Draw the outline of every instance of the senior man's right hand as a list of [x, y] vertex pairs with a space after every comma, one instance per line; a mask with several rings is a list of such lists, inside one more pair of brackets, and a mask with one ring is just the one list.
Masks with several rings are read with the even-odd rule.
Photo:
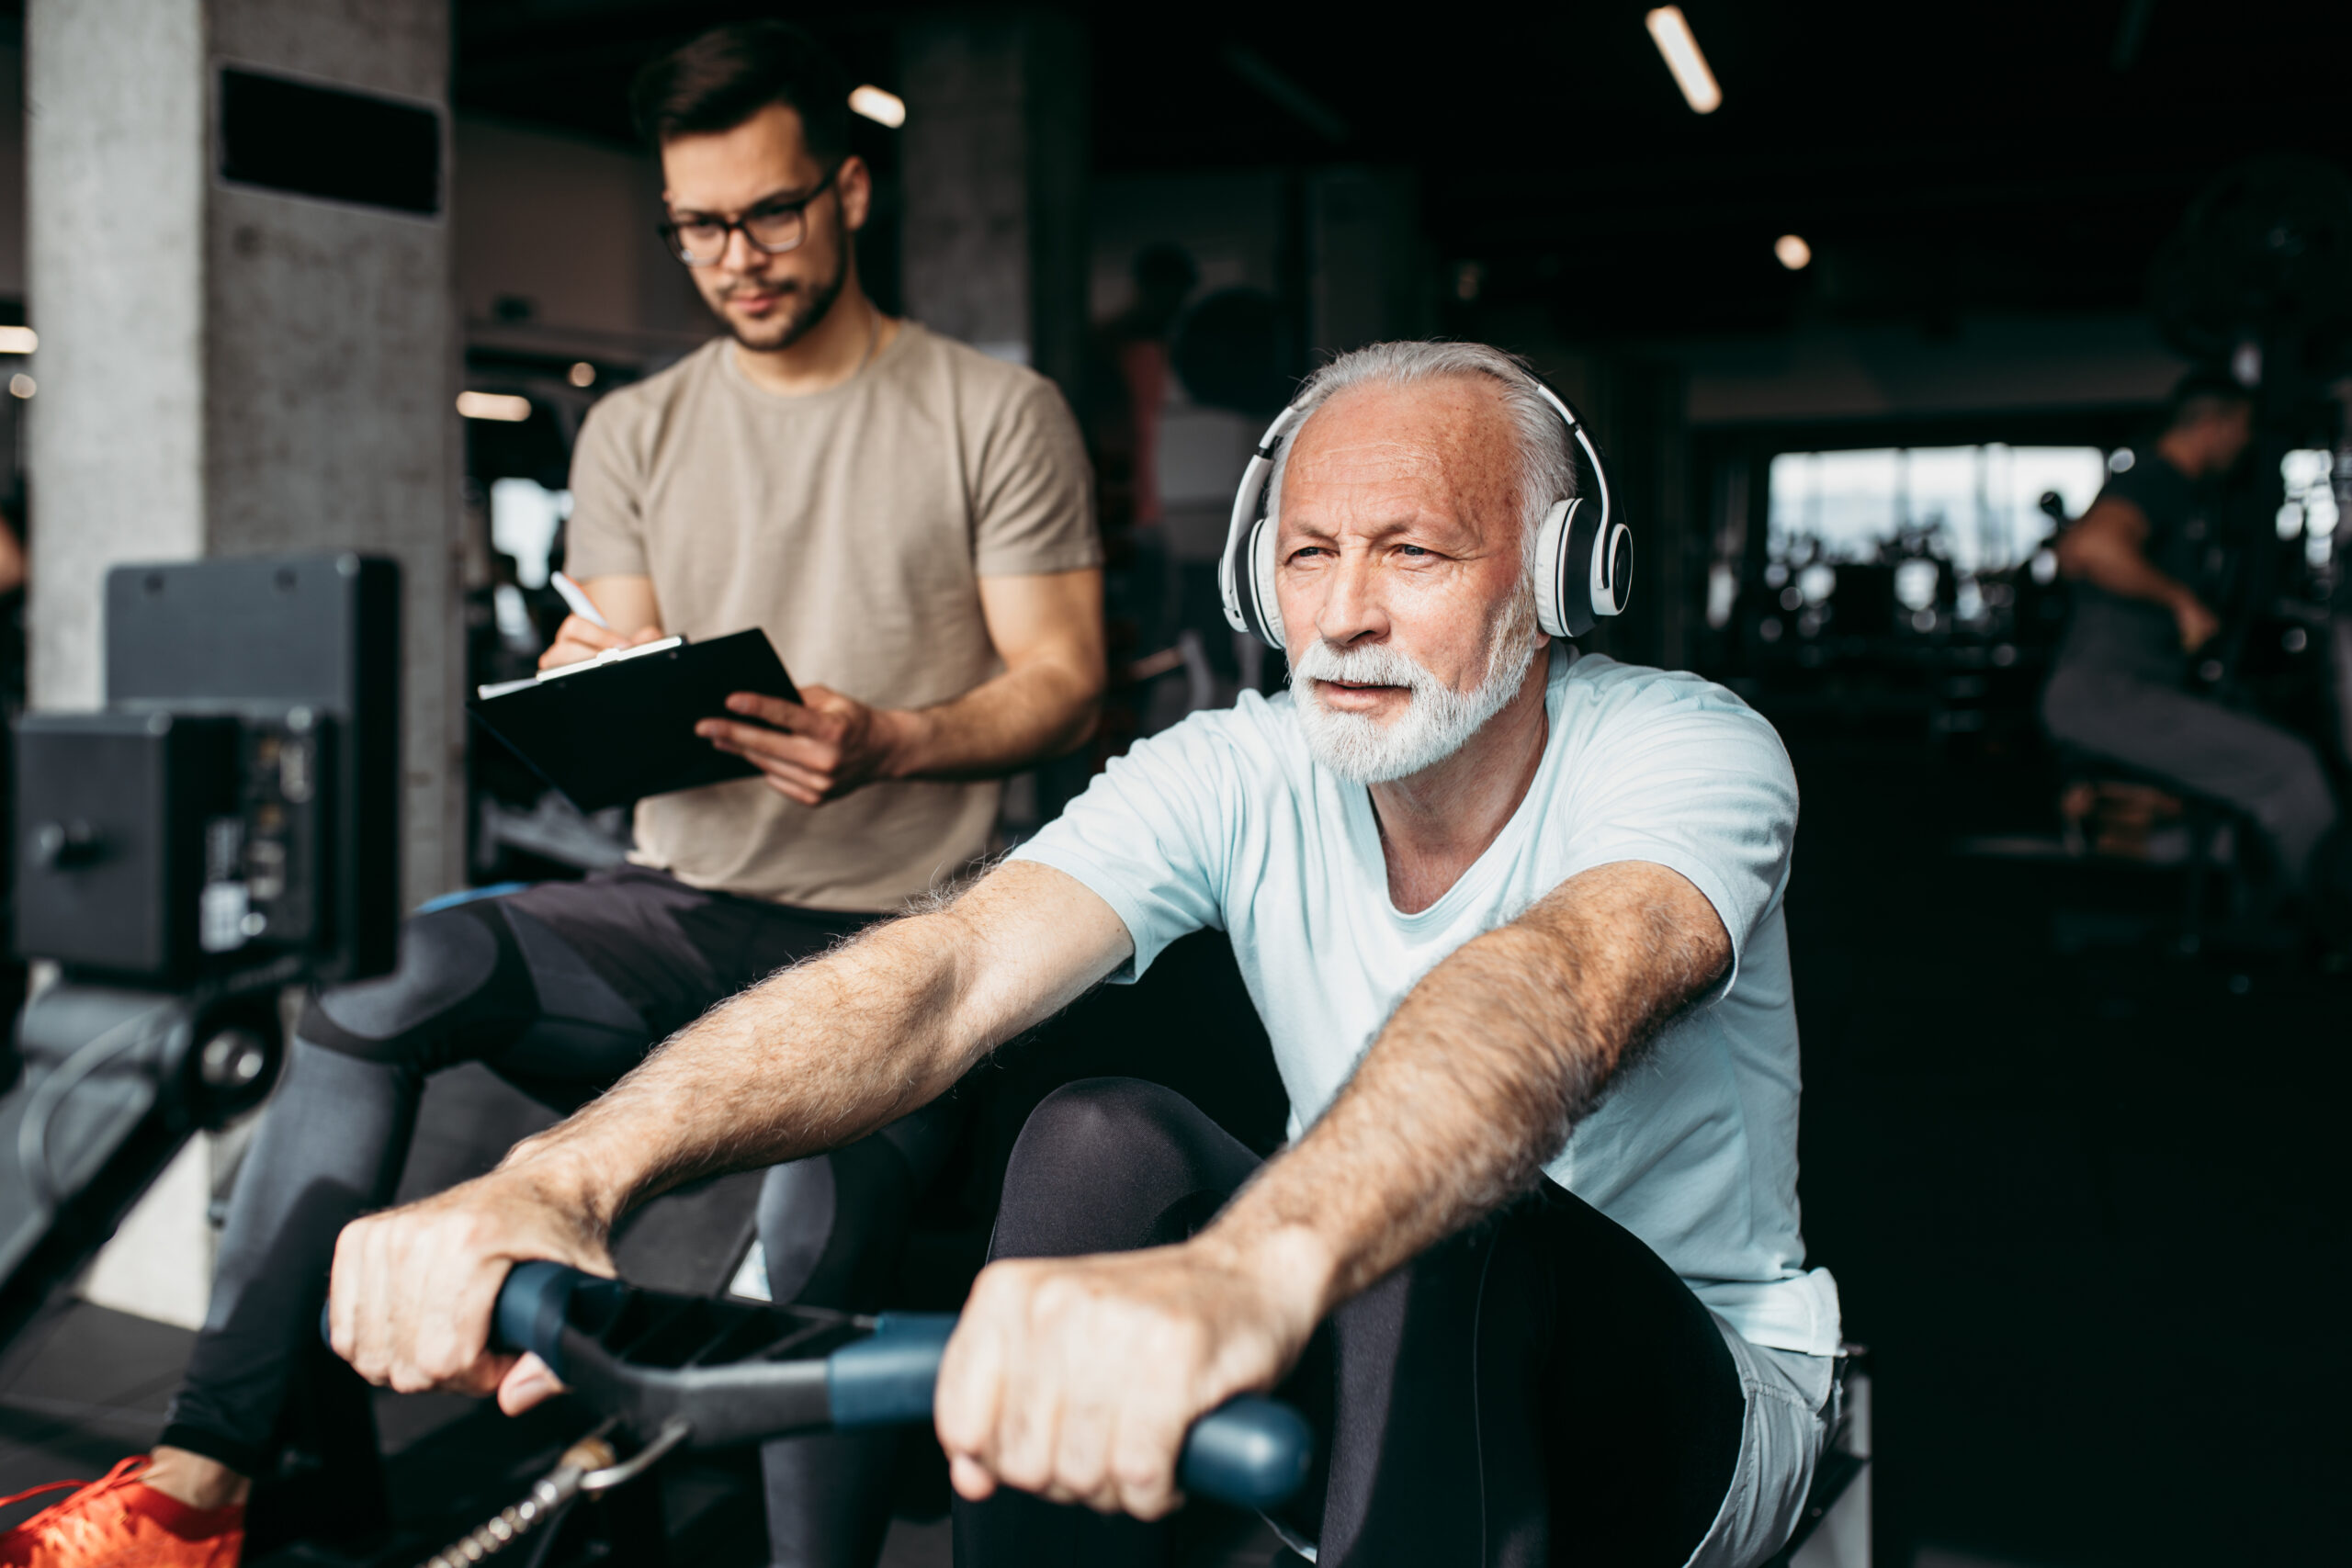
[[502, 1410], [516, 1415], [562, 1389], [539, 1358], [492, 1350], [487, 1343], [495, 1300], [514, 1263], [548, 1258], [609, 1278], [615, 1273], [602, 1234], [546, 1182], [526, 1169], [503, 1168], [424, 1201], [354, 1221], [337, 1237], [329, 1299], [330, 1336], [334, 1349], [370, 1382], [403, 1393], [436, 1390], [481, 1395], [496, 1391]]

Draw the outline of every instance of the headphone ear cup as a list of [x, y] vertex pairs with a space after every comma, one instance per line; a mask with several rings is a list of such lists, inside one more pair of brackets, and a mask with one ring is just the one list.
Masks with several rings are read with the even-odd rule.
[[1245, 609], [1244, 585], [1238, 580], [1238, 566], [1235, 551], [1228, 546], [1218, 561], [1218, 583], [1221, 604], [1228, 625], [1236, 633], [1250, 633], [1253, 630]]
[[1258, 637], [1278, 650], [1286, 650], [1286, 638], [1274, 583], [1275, 572], [1275, 528], [1263, 517], [1253, 525], [1247, 550], [1250, 565], [1250, 601]]
[[1586, 608], [1582, 555], [1576, 547], [1577, 522], [1584, 508], [1580, 498], [1555, 502], [1538, 527], [1534, 580], [1538, 624], [1543, 632], [1555, 637], [1576, 637], [1590, 630], [1591, 619]]
[[1590, 561], [1589, 600], [1595, 616], [1613, 616], [1623, 613], [1629, 600], [1633, 562], [1632, 531], [1621, 524], [1611, 525], [1605, 533], [1595, 537]]

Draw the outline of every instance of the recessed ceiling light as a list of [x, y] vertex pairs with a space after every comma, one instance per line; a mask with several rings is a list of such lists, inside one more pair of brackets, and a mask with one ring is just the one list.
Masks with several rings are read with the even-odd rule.
[[1780, 237], [1774, 242], [1773, 252], [1780, 264], [1789, 270], [1796, 271], [1804, 269], [1812, 259], [1812, 251], [1807, 242], [1799, 235], [1789, 233]]
[[907, 111], [904, 101], [897, 96], [875, 85], [865, 85], [854, 88], [849, 96], [848, 107], [855, 113], [890, 129], [899, 129], [905, 122]]
[[516, 423], [526, 421], [531, 415], [530, 400], [524, 396], [467, 390], [459, 393], [456, 400], [457, 412], [464, 418]]

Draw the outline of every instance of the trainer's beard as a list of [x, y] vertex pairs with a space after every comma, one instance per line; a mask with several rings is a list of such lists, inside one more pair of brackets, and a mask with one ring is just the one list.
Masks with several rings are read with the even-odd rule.
[[[1489, 642], [1487, 676], [1471, 693], [1457, 692], [1402, 652], [1384, 644], [1343, 650], [1319, 639], [1309, 647], [1292, 671], [1295, 707], [1309, 748], [1316, 759], [1341, 776], [1364, 784], [1391, 782], [1416, 774], [1453, 755], [1518, 693], [1537, 650], [1535, 606], [1532, 584], [1521, 583]], [[1315, 682], [1323, 680], [1407, 687], [1412, 694], [1406, 711], [1385, 726], [1370, 716], [1324, 706]]]
[[846, 244], [841, 247], [836, 270], [829, 280], [812, 287], [799, 310], [792, 308], [795, 295], [786, 295], [785, 307], [775, 320], [746, 325], [722, 310], [721, 317], [739, 344], [755, 352], [775, 352], [788, 348], [799, 341], [823, 321], [844, 288], [849, 263], [849, 250]]

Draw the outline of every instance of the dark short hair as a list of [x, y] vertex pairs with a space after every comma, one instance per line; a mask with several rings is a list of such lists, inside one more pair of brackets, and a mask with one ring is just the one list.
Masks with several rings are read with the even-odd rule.
[[850, 153], [848, 76], [835, 56], [802, 29], [776, 19], [729, 24], [706, 32], [640, 69], [630, 86], [631, 109], [639, 132], [657, 146], [676, 136], [721, 132], [740, 126], [771, 105], [785, 104], [798, 114], [809, 152], [823, 164], [834, 164]]
[[2255, 400], [2252, 391], [2222, 370], [2202, 367], [2189, 370], [2173, 389], [2166, 404], [2166, 430], [2183, 429], [2237, 408], [2251, 408]]

